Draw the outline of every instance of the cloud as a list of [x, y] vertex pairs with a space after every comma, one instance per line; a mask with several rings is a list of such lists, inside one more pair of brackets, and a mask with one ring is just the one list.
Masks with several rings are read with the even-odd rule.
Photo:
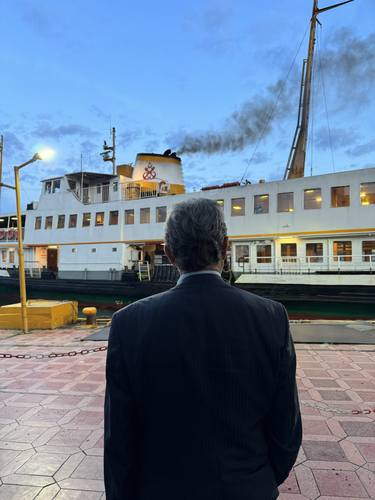
[[120, 133], [118, 136], [118, 144], [126, 147], [127, 146], [132, 143], [136, 140], [140, 138], [142, 136], [142, 132], [140, 130], [132, 129], [134, 130], [129, 129]]
[[256, 152], [252, 157], [250, 160], [246, 159], [243, 161], [247, 163], [251, 163], [255, 164], [255, 165], [264, 163], [270, 161], [272, 158], [272, 154], [267, 152]]
[[97, 132], [88, 127], [76, 124], [62, 125], [58, 126], [54, 126], [46, 121], [41, 123], [32, 131], [32, 135], [39, 138], [52, 138], [58, 140], [68, 136], [94, 137], [98, 135]]
[[338, 128], [332, 128], [329, 133], [326, 127], [322, 127], [317, 130], [314, 139], [314, 146], [323, 150], [327, 150], [331, 148], [336, 149], [344, 147], [357, 142], [357, 134], [355, 131], [346, 129]]
[[373, 139], [366, 143], [362, 144], [360, 144], [350, 149], [346, 150], [346, 152], [349, 156], [356, 157], [375, 152], [375, 139]]
[[24, 144], [17, 135], [12, 132], [7, 132], [3, 133], [4, 139], [4, 157], [13, 157], [22, 154], [26, 153], [26, 148]]

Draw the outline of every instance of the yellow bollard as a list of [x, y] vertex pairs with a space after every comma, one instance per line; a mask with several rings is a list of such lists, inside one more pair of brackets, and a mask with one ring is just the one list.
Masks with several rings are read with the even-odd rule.
[[86, 317], [86, 325], [92, 326], [96, 326], [96, 317], [97, 311], [96, 307], [85, 307], [82, 311], [82, 312]]

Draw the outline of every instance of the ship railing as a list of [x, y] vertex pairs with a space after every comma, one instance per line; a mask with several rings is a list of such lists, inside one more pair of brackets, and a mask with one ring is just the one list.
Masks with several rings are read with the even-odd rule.
[[246, 258], [236, 262], [233, 271], [253, 274], [257, 273], [298, 274], [305, 274], [321, 272], [334, 272], [338, 273], [343, 272], [375, 272], [375, 254], [362, 254], [356, 255], [352, 255], [306, 256], [302, 257], [292, 256], [287, 256], [277, 257], [273, 256]]
[[42, 267], [40, 265], [38, 261], [29, 260], [25, 260], [25, 270], [26, 276], [39, 279], [41, 278]]
[[132, 182], [130, 183], [121, 183], [121, 194], [123, 200], [128, 200], [148, 198], [156, 197], [160, 194], [158, 190], [143, 186], [138, 183]]

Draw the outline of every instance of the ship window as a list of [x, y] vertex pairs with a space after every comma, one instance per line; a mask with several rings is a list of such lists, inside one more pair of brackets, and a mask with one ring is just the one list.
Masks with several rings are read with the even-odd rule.
[[321, 193], [321, 189], [319, 188], [315, 188], [311, 189], [305, 189], [304, 192], [304, 209], [320, 209], [321, 207], [322, 198]]
[[331, 205], [333, 208], [344, 207], [350, 206], [350, 186], [340, 186], [338, 187], [331, 187]]
[[51, 192], [52, 187], [52, 183], [51, 181], [47, 181], [45, 184], [45, 193], [50, 194]]
[[233, 198], [231, 201], [231, 216], [244, 216], [245, 214], [245, 198]]
[[333, 244], [333, 249], [334, 261], [336, 262], [338, 261], [343, 262], [348, 262], [352, 261], [352, 242], [350, 241], [334, 241]]
[[116, 225], [118, 224], [118, 220], [119, 212], [117, 211], [110, 211], [109, 218], [109, 225]]
[[91, 213], [83, 213], [82, 225], [83, 227], [87, 227], [90, 226], [91, 218]]
[[14, 264], [15, 258], [15, 253], [12, 249], [12, 251], [9, 251], [9, 262], [10, 264]]
[[59, 191], [60, 189], [61, 183], [60, 179], [53, 181], [53, 187], [52, 192], [55, 193]]
[[117, 252], [117, 247], [112, 247], [112, 252]]
[[46, 216], [45, 221], [45, 229], [52, 229], [53, 221], [53, 216]]
[[130, 210], [125, 210], [125, 224], [130, 225], [130, 224], [134, 224], [134, 209], [128, 209]]
[[278, 193], [278, 202], [277, 211], [280, 212], [293, 212], [294, 210], [294, 193], [292, 192], [288, 192], [286, 193]]
[[281, 246], [281, 252], [282, 262], [296, 262], [297, 260], [297, 247], [296, 243], [282, 243]]
[[117, 192], [118, 190], [118, 182], [113, 182], [113, 192]]
[[6, 262], [7, 256], [7, 250], [2, 250], [2, 262]]
[[69, 217], [69, 228], [75, 228], [77, 225], [77, 214], [71, 214]]
[[95, 218], [95, 225], [98, 226], [103, 226], [104, 224], [104, 212], [97, 212]]
[[361, 204], [364, 205], [370, 205], [375, 204], [375, 182], [371, 182], [369, 183], [362, 183], [360, 187], [360, 194]]
[[94, 253], [96, 253], [96, 248], [91, 248], [91, 252]]
[[68, 179], [68, 181], [69, 189], [74, 191], [76, 188], [76, 182], [70, 179]]
[[76, 248], [72, 248], [71, 251], [72, 253], [76, 253]]
[[98, 194], [102, 193], [101, 192], [101, 185], [97, 185], [96, 188], [97, 195]]
[[249, 245], [236, 245], [235, 248], [235, 261], [241, 264], [249, 262]]
[[262, 264], [267, 263], [271, 263], [272, 261], [272, 256], [271, 258], [272, 252], [271, 245], [267, 244], [259, 244], [261, 245], [257, 245], [257, 263]]
[[323, 262], [323, 243], [307, 243], [306, 246], [306, 262], [309, 263], [319, 263]]
[[261, 195], [254, 195], [254, 214], [258, 214], [269, 213], [269, 195], [267, 194], [263, 194]]
[[217, 205], [221, 208], [224, 209], [224, 201], [223, 199], [219, 199], [217, 200], [216, 201]]
[[35, 230], [40, 230], [41, 228], [42, 221], [42, 217], [38, 216], [39, 217], [35, 217], [35, 227], [34, 225]]
[[140, 223], [142, 224], [146, 224], [150, 223], [150, 208], [140, 208]]
[[375, 262], [375, 240], [369, 240], [365, 241], [362, 241], [362, 260], [365, 262]]
[[156, 222], [158, 223], [162, 223], [166, 221], [167, 215], [167, 207], [165, 206], [161, 207], [156, 207]]
[[65, 215], [59, 215], [58, 218], [57, 228], [64, 228], [65, 224]]

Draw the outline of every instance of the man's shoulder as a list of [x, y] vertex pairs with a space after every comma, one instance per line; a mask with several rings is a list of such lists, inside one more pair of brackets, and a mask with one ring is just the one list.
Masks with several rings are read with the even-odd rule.
[[129, 318], [144, 314], [148, 311], [159, 306], [167, 301], [170, 296], [173, 289], [171, 289], [164, 292], [159, 293], [151, 296], [140, 299], [127, 305], [114, 313], [113, 318], [116, 322], [120, 322]]
[[285, 309], [283, 305], [278, 302], [268, 298], [260, 296], [251, 292], [242, 289], [236, 286], [230, 287], [233, 292], [233, 298], [243, 301], [246, 304], [257, 309], [263, 310], [273, 315], [278, 314], [284, 313]]

